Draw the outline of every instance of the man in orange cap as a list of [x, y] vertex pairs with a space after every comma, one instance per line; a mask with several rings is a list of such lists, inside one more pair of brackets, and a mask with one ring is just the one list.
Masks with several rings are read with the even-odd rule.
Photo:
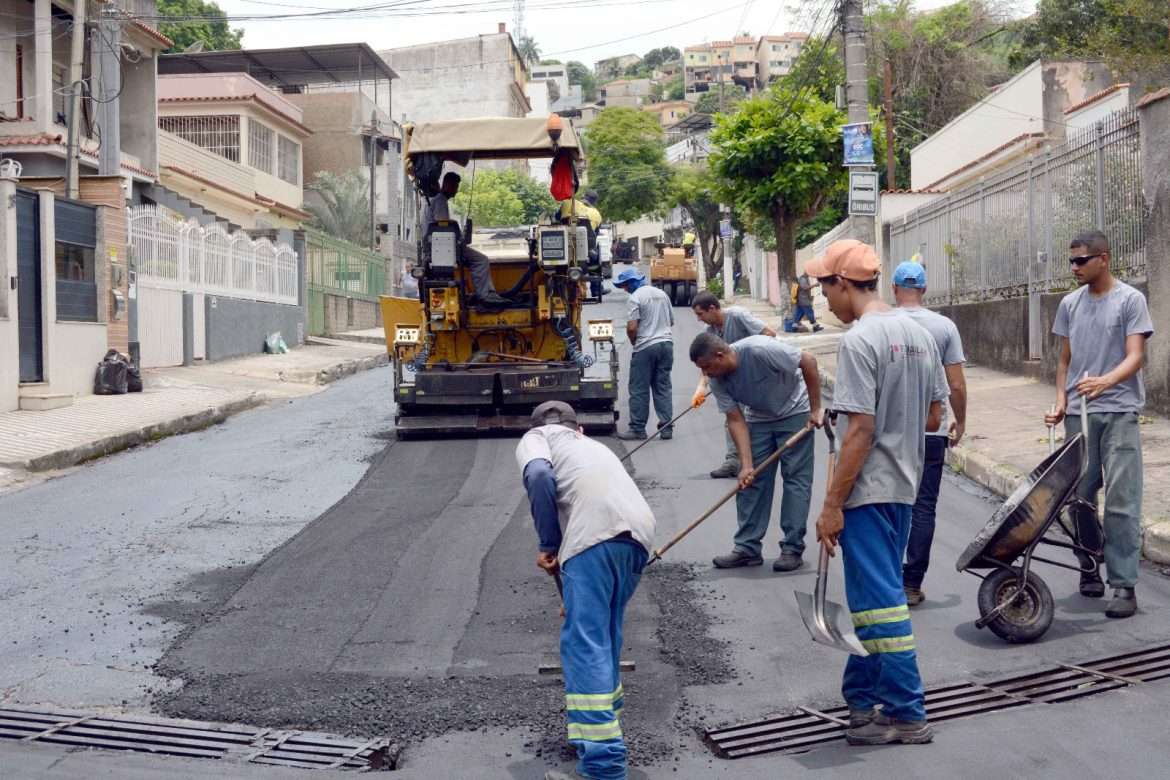
[[911, 517], [923, 468], [925, 433], [941, 425], [941, 405], [949, 392], [934, 341], [922, 327], [881, 301], [876, 291], [881, 264], [871, 247], [853, 239], [831, 243], [823, 257], [807, 262], [805, 271], [820, 282], [832, 312], [851, 329], [840, 340], [832, 409], [847, 416], [840, 455], [817, 525], [817, 539], [833, 553], [839, 541], [842, 548], [848, 602], [854, 625], [869, 656], [850, 656], [844, 673], [843, 694], [850, 710], [849, 744], [926, 743], [933, 737], [925, 717], [924, 698], [907, 603], [902, 583], [902, 563], [911, 527]]

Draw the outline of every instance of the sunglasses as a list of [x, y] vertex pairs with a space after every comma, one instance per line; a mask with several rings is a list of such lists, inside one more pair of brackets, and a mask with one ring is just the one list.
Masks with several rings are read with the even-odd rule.
[[1100, 254], [1094, 254], [1092, 255], [1068, 257], [1069, 263], [1078, 267], [1083, 267], [1089, 260], [1103, 256]]

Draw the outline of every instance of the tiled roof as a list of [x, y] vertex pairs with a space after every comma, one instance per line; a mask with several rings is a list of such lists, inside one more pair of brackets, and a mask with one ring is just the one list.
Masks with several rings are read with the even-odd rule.
[[1078, 103], [1072, 105], [1064, 110], [1064, 114], [1069, 115], [1123, 89], [1129, 87], [1130, 83], [1116, 84], [1091, 95]]
[[174, 46], [174, 42], [158, 30], [138, 20], [133, 20], [133, 27], [143, 32], [160, 43], [166, 48], [170, 48]]
[[1165, 87], [1143, 97], [1137, 104], [1137, 107], [1140, 108], [1164, 99], [1170, 96], [1170, 88]]
[[56, 145], [63, 142], [63, 136], [59, 134], [53, 135], [46, 133], [38, 133], [29, 135], [0, 136], [0, 146]]
[[928, 185], [922, 190], [930, 190], [940, 183], [952, 178], [956, 175], [971, 169], [1007, 150], [1023, 141], [1046, 137], [1045, 133], [1037, 132], [1021, 134], [987, 153], [954, 170], [947, 173], [947, 175]]
[[916, 190], [912, 189], [887, 189], [880, 192], [884, 195], [889, 194], [946, 194], [945, 190], [931, 189], [920, 189]]

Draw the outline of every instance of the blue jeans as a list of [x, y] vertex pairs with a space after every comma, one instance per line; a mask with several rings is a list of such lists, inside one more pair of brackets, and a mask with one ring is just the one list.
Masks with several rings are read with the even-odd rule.
[[[782, 552], [801, 555], [805, 547], [805, 537], [809, 512], [814, 466], [814, 437], [810, 434], [781, 456], [779, 460], [759, 475], [750, 487], [739, 492], [736, 497], [738, 527], [734, 541], [735, 549], [757, 557], [762, 554], [762, 541], [770, 522], [777, 468], [781, 469], [783, 482], [780, 521], [783, 537], [781, 544]], [[809, 418], [808, 413], [800, 413], [775, 422], [752, 422], [748, 424], [751, 442], [753, 463], [758, 465], [779, 449], [794, 434], [806, 426]]]
[[850, 709], [868, 710], [880, 705], [887, 716], [898, 720], [917, 721], [925, 719], [924, 693], [916, 658], [916, 647], [902, 581], [902, 562], [911, 525], [911, 509], [909, 505], [885, 503], [865, 505], [844, 511], [845, 526], [840, 538], [848, 604], [858, 636], [869, 655], [864, 657], [850, 655], [843, 675], [842, 693]]
[[811, 305], [796, 305], [792, 318], [793, 322], [796, 324], [807, 318], [810, 323], [816, 325], [816, 320], [814, 310]]
[[926, 436], [925, 460], [917, 498], [912, 510], [912, 522], [903, 571], [903, 583], [905, 587], [921, 588], [928, 566], [936, 522], [936, 512], [947, 447], [947, 436]]
[[[1078, 486], [1076, 493], [1097, 507], [1097, 493], [1104, 487], [1104, 555], [1109, 585], [1113, 587], [1134, 587], [1137, 581], [1141, 549], [1141, 523], [1143, 484], [1142, 458], [1139, 415], [1135, 412], [1123, 413], [1090, 413], [1087, 438], [1088, 454], [1087, 473]], [[1066, 436], [1070, 437], [1081, 431], [1080, 415], [1070, 412], [1065, 419]]]
[[563, 568], [564, 602], [566, 613], [560, 637], [560, 651], [565, 684], [569, 742], [576, 748], [579, 760], [576, 772], [583, 777], [599, 780], [624, 780], [627, 776], [627, 751], [620, 725], [620, 714], [625, 700], [619, 672], [624, 610], [635, 590], [648, 557], [646, 550], [637, 543], [611, 539], [593, 546], [566, 561]]
[[630, 418], [629, 429], [634, 432], [645, 432], [649, 414], [651, 393], [660, 428], [665, 426], [672, 418], [672, 403], [671, 372], [673, 365], [673, 342], [668, 341], [650, 345], [632, 354], [630, 366], [629, 393]]

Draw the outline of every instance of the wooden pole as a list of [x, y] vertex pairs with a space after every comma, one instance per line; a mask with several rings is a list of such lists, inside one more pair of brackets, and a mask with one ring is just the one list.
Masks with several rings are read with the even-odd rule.
[[887, 179], [886, 188], [890, 190], [897, 189], [895, 177], [896, 170], [894, 138], [893, 91], [893, 73], [892, 64], [887, 56], [884, 66], [885, 91], [884, 96], [884, 108], [886, 128], [886, 157]]

